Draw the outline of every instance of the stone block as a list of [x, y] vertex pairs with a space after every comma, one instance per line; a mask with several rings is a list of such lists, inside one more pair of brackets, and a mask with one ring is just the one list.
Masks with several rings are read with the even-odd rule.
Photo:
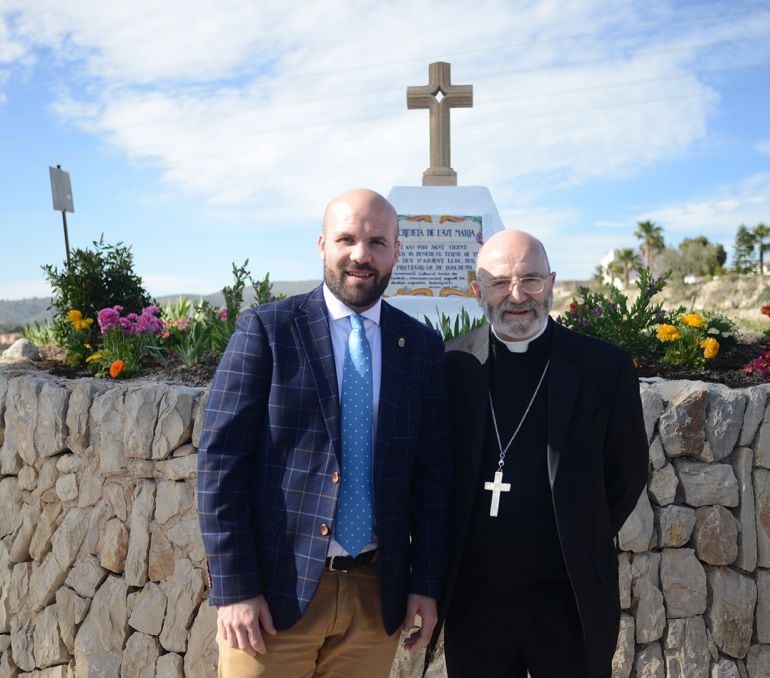
[[742, 391], [729, 388], [721, 384], [710, 384], [708, 395], [707, 425], [704, 430], [714, 460], [721, 460], [731, 454], [739, 439], [747, 403], [747, 397]]
[[92, 402], [97, 395], [103, 393], [106, 387], [103, 383], [95, 379], [77, 379], [70, 395], [66, 417], [67, 437], [66, 444], [68, 448], [80, 455], [85, 455], [90, 445], [90, 425], [89, 414]]
[[29, 549], [30, 556], [36, 561], [41, 561], [48, 552], [51, 546], [51, 541], [56, 528], [57, 523], [62, 510], [61, 504], [57, 503], [55, 504], [47, 504], [43, 506], [41, 511], [34, 511], [37, 516], [37, 523], [30, 540]]
[[650, 464], [653, 470], [659, 470], [668, 462], [659, 436], [655, 436], [650, 445], [648, 451]]
[[662, 652], [659, 643], [655, 642], [645, 646], [637, 653], [634, 663], [634, 674], [635, 678], [666, 678]]
[[[185, 677], [182, 657], [178, 654], [174, 653], [167, 653], [158, 658], [155, 669], [157, 678], [183, 678]], [[192, 676], [192, 673], [188, 673], [188, 676]]]
[[709, 398], [708, 389], [690, 384], [672, 399], [668, 408], [663, 412], [658, 421], [658, 429], [664, 449], [668, 457], [698, 457], [702, 454], [705, 441], [706, 416]]
[[621, 610], [629, 610], [631, 606], [631, 589], [632, 579], [630, 554], [625, 552], [619, 552], [618, 557], [619, 591]]
[[681, 548], [677, 549], [664, 549], [661, 554], [660, 574], [661, 586], [669, 620], [679, 618], [686, 618], [701, 614], [706, 610], [707, 602], [707, 593], [706, 574], [692, 549]]
[[218, 654], [216, 639], [217, 617], [217, 609], [203, 602], [199, 607], [190, 631], [187, 651], [184, 657], [184, 674], [186, 678], [207, 678], [216, 674]]
[[135, 602], [129, 618], [129, 625], [135, 630], [145, 634], [156, 636], [161, 632], [166, 609], [166, 596], [161, 587], [153, 582], [148, 582], [139, 593]]
[[9, 378], [4, 374], [0, 372], [0, 446], [4, 445], [5, 433], [5, 419], [6, 399], [8, 388]]
[[69, 653], [59, 633], [57, 608], [55, 604], [46, 607], [35, 615], [33, 637], [35, 663], [38, 668], [45, 668], [59, 664], [65, 664], [69, 659]]
[[196, 479], [197, 469], [197, 454], [192, 454], [182, 457], [173, 457], [156, 463], [155, 468], [155, 478], [175, 481], [190, 480]]
[[132, 505], [130, 523], [130, 533], [125, 571], [126, 580], [129, 586], [143, 586], [147, 579], [148, 557], [150, 535], [149, 530], [149, 524], [155, 508], [155, 483], [151, 481], [139, 481], [134, 491]]
[[742, 678], [735, 661], [721, 657], [716, 663], [712, 663], [709, 678]]
[[770, 403], [767, 404], [765, 411], [763, 420], [758, 433], [755, 448], [755, 465], [766, 469], [770, 469]]
[[23, 503], [23, 495], [19, 485], [17, 477], [11, 476], [0, 479], [0, 511], [0, 539], [15, 532], [20, 526], [23, 519], [22, 509]]
[[66, 416], [70, 391], [50, 381], [46, 381], [41, 387], [38, 397], [37, 408], [37, 419], [35, 427], [35, 448], [39, 456], [45, 458], [59, 454], [65, 450], [67, 435]]
[[74, 502], [78, 497], [78, 487], [76, 474], [71, 473], [59, 477], [56, 482], [55, 488], [57, 497], [63, 502]]
[[203, 572], [199, 569], [194, 567], [190, 560], [183, 558], [177, 562], [172, 577], [163, 581], [160, 586], [167, 598], [166, 615], [160, 637], [160, 641], [164, 649], [171, 652], [185, 652], [187, 648], [187, 629], [192, 621], [194, 612], [203, 600], [205, 587]]
[[168, 386], [163, 394], [159, 407], [158, 419], [152, 446], [152, 458], [158, 460], [166, 459], [177, 447], [190, 441], [193, 427], [193, 407], [200, 393], [198, 389], [182, 386]]
[[92, 555], [88, 555], [77, 560], [67, 576], [65, 583], [74, 590], [81, 596], [85, 598], [93, 598], [98, 588], [104, 580], [107, 575], [107, 571], [101, 567], [97, 559]]
[[762, 569], [756, 571], [757, 595], [756, 620], [756, 639], [761, 643], [766, 644], [770, 644], [770, 570]]
[[654, 533], [654, 515], [647, 492], [643, 490], [634, 509], [621, 528], [618, 534], [618, 542], [621, 550], [640, 553], [648, 550]]
[[76, 664], [76, 678], [81, 677], [100, 676], [117, 678], [120, 674], [123, 650], [126, 640], [128, 630], [126, 601], [127, 597], [127, 585], [124, 579], [110, 575], [95, 594], [87, 615], [78, 630], [75, 639], [74, 653]]
[[6, 426], [5, 437], [6, 441], [5, 446], [17, 454], [27, 465], [34, 465], [38, 454], [35, 449], [35, 426], [37, 418], [37, 405], [38, 395], [45, 382], [43, 379], [26, 376], [14, 378], [9, 381], [6, 399], [5, 426]]
[[74, 651], [74, 643], [76, 630], [85, 617], [90, 605], [90, 601], [80, 596], [73, 590], [63, 585], [56, 591], [56, 608], [61, 639], [70, 654]]
[[745, 571], [753, 571], [757, 564], [757, 543], [756, 504], [752, 478], [753, 458], [753, 452], [750, 448], [740, 447], [734, 451], [732, 464], [738, 483], [740, 503], [736, 514], [741, 527], [738, 537], [738, 552], [734, 565]]
[[126, 457], [140, 459], [152, 459], [152, 446], [158, 419], [158, 409], [165, 387], [161, 385], [152, 383], [143, 383], [127, 389], [125, 397], [125, 409], [126, 421], [132, 422], [132, 426], [125, 428], [125, 449]]
[[101, 567], [114, 573], [121, 573], [124, 571], [129, 544], [129, 532], [125, 524], [117, 518], [112, 518], [107, 523], [104, 535], [102, 540], [99, 561]]
[[744, 447], [750, 447], [753, 442], [760, 425], [764, 417], [767, 398], [768, 393], [768, 389], [766, 385], [751, 387], [744, 390], [747, 400], [746, 409], [744, 413], [743, 421], [738, 445]]
[[640, 393], [643, 409], [646, 435], [648, 441], [652, 441], [658, 419], [665, 410], [665, 405], [663, 399], [657, 390], [653, 387], [643, 383], [640, 388]]
[[764, 645], [754, 645], [749, 650], [746, 659], [746, 670], [748, 678], [767, 678], [770, 674], [770, 646]]
[[770, 471], [763, 468], [755, 468], [752, 475], [755, 498], [755, 509], [757, 536], [757, 566], [766, 568], [770, 567]]
[[120, 672], [120, 678], [156, 678], [156, 663], [160, 655], [160, 649], [157, 639], [141, 633], [134, 633], [129, 637], [123, 655]]
[[148, 576], [150, 580], [158, 582], [163, 580], [172, 575], [174, 570], [175, 560], [173, 549], [171, 544], [161, 527], [155, 523], [151, 523], [150, 530], [150, 545], [148, 557]]
[[727, 464], [694, 462], [681, 460], [676, 462], [676, 469], [680, 482], [685, 503], [695, 507], [718, 504], [729, 507], [738, 506], [739, 500], [738, 483], [731, 465]]
[[693, 536], [693, 540], [696, 554], [701, 561], [711, 565], [719, 566], [732, 564], [736, 560], [738, 552], [738, 536], [740, 529], [740, 524], [730, 511], [720, 505], [699, 507], [696, 511], [696, 524]]
[[90, 433], [92, 448], [99, 454], [99, 470], [106, 477], [123, 474], [127, 466], [124, 445], [124, 393], [122, 389], [115, 387], [94, 396], [89, 414], [88, 426]]
[[757, 587], [754, 580], [725, 567], [710, 569], [707, 575], [710, 605], [706, 613], [706, 619], [714, 641], [721, 652], [735, 658], [744, 658], [750, 646], [754, 623], [754, 612], [757, 599]]
[[667, 463], [659, 469], [652, 472], [648, 485], [648, 493], [653, 502], [659, 506], [666, 506], [674, 502], [678, 486], [678, 479], [676, 473], [672, 464]]
[[664, 630], [666, 621], [663, 596], [659, 588], [659, 568], [662, 554], [649, 552], [634, 555], [632, 562], [632, 609], [634, 614], [636, 629], [636, 642], [642, 644], [648, 643], [661, 639]]
[[185, 482], [163, 481], [158, 483], [155, 506], [155, 520], [161, 524], [165, 524], [169, 519], [186, 511], [193, 506], [193, 490], [190, 484]]
[[635, 627], [633, 615], [622, 613], [620, 620], [620, 625], [616, 650], [612, 659], [612, 678], [630, 678], [634, 660], [635, 652]]
[[22, 671], [31, 671], [35, 668], [34, 645], [34, 622], [32, 617], [16, 615], [11, 621], [11, 650], [13, 661]]
[[670, 620], [665, 637], [664, 648], [664, 659], [666, 667], [666, 678], [688, 678], [692, 676], [707, 676], [709, 668], [709, 659], [706, 628], [702, 617], [698, 616], [690, 618]]
[[[193, 427], [191, 438], [191, 442], [194, 447], [198, 449], [203, 426], [203, 420], [205, 413], [206, 404], [209, 396], [210, 390], [206, 389], [197, 400], [194, 408]], [[643, 404], [644, 402], [644, 391], [642, 391]], [[645, 408], [645, 415], [647, 412], [647, 408]], [[647, 421], [645, 418], [645, 425], [647, 425]], [[661, 412], [662, 410], [662, 402], [661, 404]], [[650, 435], [648, 432], [648, 440]]]

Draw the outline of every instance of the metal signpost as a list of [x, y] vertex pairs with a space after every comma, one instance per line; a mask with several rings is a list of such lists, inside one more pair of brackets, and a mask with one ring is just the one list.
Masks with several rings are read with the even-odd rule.
[[68, 172], [61, 170], [61, 166], [57, 164], [56, 168], [49, 167], [51, 185], [53, 202], [53, 209], [62, 213], [64, 235], [67, 260], [67, 264], [70, 265], [70, 252], [67, 227], [66, 212], [74, 213], [74, 206], [71, 187], [70, 176]]

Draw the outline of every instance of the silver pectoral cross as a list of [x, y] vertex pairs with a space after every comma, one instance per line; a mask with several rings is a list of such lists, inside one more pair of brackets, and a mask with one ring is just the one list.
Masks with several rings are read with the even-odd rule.
[[501, 492], [508, 492], [512, 489], [510, 483], [502, 483], [503, 472], [500, 471], [495, 472], [493, 482], [484, 482], [484, 489], [492, 492], [490, 511], [489, 515], [492, 517], [497, 517], [499, 508], [500, 496]]

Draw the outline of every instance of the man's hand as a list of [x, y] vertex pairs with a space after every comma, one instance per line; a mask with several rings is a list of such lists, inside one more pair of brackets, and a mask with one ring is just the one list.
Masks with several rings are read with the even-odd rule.
[[[415, 651], [426, 646], [431, 637], [437, 621], [437, 610], [435, 598], [416, 594], [409, 594], [407, 601], [406, 613], [402, 630], [405, 635], [404, 646], [408, 651]], [[416, 626], [416, 614], [421, 617], [421, 626]]]
[[266, 651], [262, 630], [271, 635], [276, 635], [271, 614], [264, 596], [256, 597], [228, 605], [218, 607], [217, 623], [220, 634], [223, 639], [230, 647], [262, 654]]

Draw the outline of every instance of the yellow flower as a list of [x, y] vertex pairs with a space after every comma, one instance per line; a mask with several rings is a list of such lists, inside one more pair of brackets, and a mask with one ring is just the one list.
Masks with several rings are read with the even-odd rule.
[[719, 342], [715, 339], [710, 337], [703, 340], [700, 345], [704, 350], [704, 358], [709, 359], [716, 357], [719, 351], [720, 347]]
[[696, 327], [694, 328], [702, 327], [706, 324], [706, 320], [703, 316], [696, 313], [690, 313], [682, 316], [682, 322], [689, 327]]
[[83, 331], [88, 329], [93, 323], [93, 318], [83, 318], [81, 310], [71, 309], [67, 315], [69, 321], [76, 331]]
[[85, 359], [85, 362], [88, 363], [99, 360], [103, 359], [103, 354], [97, 352], [89, 356]]
[[675, 326], [667, 324], [659, 324], [657, 331], [657, 337], [660, 342], [673, 342], [680, 338], [680, 333]]

